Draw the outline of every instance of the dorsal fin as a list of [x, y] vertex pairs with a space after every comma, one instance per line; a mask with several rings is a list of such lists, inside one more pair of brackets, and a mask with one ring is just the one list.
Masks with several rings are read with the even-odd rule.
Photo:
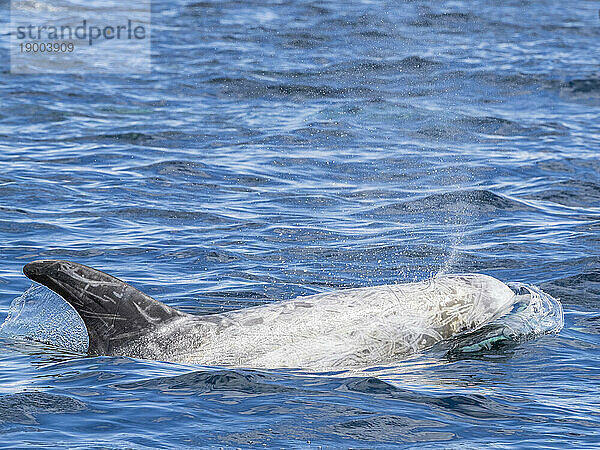
[[100, 271], [74, 262], [57, 260], [39, 260], [27, 264], [23, 269], [24, 274], [34, 281], [46, 286], [64, 298], [77, 312], [83, 320], [88, 331], [89, 339], [88, 353], [92, 355], [107, 355], [120, 354], [119, 349], [126, 347], [129, 343], [162, 324], [188, 315], [178, 311], [154, 299], [115, 277]]

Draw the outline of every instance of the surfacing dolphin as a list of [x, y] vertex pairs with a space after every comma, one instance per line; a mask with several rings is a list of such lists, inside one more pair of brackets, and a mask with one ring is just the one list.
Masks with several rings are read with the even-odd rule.
[[506, 285], [493, 277], [479, 274], [441, 275], [422, 282], [351, 289], [308, 296], [224, 313], [196, 316], [176, 310], [152, 298], [119, 279], [95, 269], [74, 262], [54, 260], [41, 260], [28, 263], [22, 270], [27, 277], [46, 286], [64, 298], [80, 315], [88, 331], [90, 355], [115, 355], [187, 363], [264, 368], [296, 367], [314, 370], [375, 365], [400, 359], [411, 353], [421, 351], [462, 332], [475, 330], [509, 312], [519, 297]]

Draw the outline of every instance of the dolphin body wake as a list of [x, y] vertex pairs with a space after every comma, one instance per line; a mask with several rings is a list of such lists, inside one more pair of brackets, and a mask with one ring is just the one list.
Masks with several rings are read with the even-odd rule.
[[262, 368], [298, 368], [317, 370], [371, 366], [395, 361], [429, 348], [441, 341], [491, 326], [497, 331], [490, 339], [502, 336], [513, 339], [521, 333], [528, 335], [559, 331], [563, 324], [562, 308], [559, 302], [546, 294], [521, 287], [525, 294], [516, 294], [507, 285], [492, 277], [480, 274], [442, 275], [420, 282], [352, 289], [314, 295], [222, 313], [198, 316], [176, 310], [146, 295], [125, 282], [95, 269], [70, 261], [42, 260], [27, 264], [23, 270], [27, 277], [49, 288], [68, 302], [80, 316], [88, 331], [88, 355], [114, 355], [194, 364]]

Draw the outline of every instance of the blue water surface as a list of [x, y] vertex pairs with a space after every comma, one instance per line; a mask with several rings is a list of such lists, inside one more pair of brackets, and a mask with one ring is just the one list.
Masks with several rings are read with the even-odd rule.
[[227, 369], [108, 357], [87, 357], [19, 339], [0, 338], [0, 447], [351, 447], [498, 448], [595, 447], [600, 441], [600, 80], [598, 3], [590, 1], [340, 1], [158, 1], [153, 2], [152, 74], [10, 75], [5, 56], [0, 81], [0, 321], [8, 315], [10, 303], [32, 284], [21, 273], [23, 264], [36, 259], [69, 259], [107, 271], [173, 307], [199, 314], [229, 310], [337, 289], [419, 280], [439, 272], [482, 272], [506, 281], [532, 283], [562, 301], [566, 315], [563, 332], [459, 358], [430, 352], [368, 371], [315, 374], [296, 370]]

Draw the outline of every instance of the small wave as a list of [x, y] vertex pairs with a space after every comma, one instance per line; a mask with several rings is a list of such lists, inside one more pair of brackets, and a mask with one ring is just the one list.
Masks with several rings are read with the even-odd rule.
[[588, 78], [584, 79], [578, 79], [569, 81], [562, 84], [561, 89], [561, 93], [569, 95], [576, 96], [594, 97], [599, 98], [600, 96], [600, 78]]
[[473, 206], [478, 211], [494, 211], [503, 210], [507, 211], [526, 210], [532, 210], [531, 207], [516, 200], [499, 195], [487, 190], [470, 190], [466, 191], [460, 191], [437, 194], [433, 194], [426, 197], [402, 202], [382, 207], [376, 208], [372, 213], [377, 216], [384, 215], [391, 215], [399, 213], [422, 213], [430, 211], [456, 211], [461, 212], [465, 210], [467, 206]]
[[600, 258], [590, 258], [587, 263], [589, 268], [580, 273], [544, 283], [543, 287], [555, 295], [559, 295], [563, 302], [576, 305], [583, 306], [597, 310], [597, 300], [600, 296]]
[[[16, 234], [22, 236], [26, 234], [33, 234], [42, 232], [49, 233], [58, 233], [63, 231], [62, 227], [40, 221], [34, 222], [30, 221], [0, 220], [0, 232], [3, 233]], [[24, 210], [20, 210], [19, 212], [27, 214], [29, 213]]]
[[332, 65], [328, 68], [323, 70], [319, 70], [319, 75], [337, 75], [349, 73], [354, 75], [359, 74], [367, 74], [378, 73], [382, 74], [389, 73], [395, 73], [409, 71], [413, 71], [417, 72], [431, 70], [438, 68], [442, 64], [434, 60], [421, 57], [417, 55], [411, 55], [401, 59], [389, 60], [370, 60]]
[[160, 175], [190, 176], [196, 178], [210, 178], [207, 165], [197, 161], [181, 160], [171, 160], [167, 161], [156, 162], [146, 165], [128, 168], [128, 170], [151, 174]]
[[495, 136], [556, 136], [565, 135], [567, 131], [566, 127], [556, 123], [551, 122], [532, 125], [527, 125], [503, 118], [491, 116], [480, 117], [464, 116], [457, 121], [457, 125], [462, 126], [466, 126], [475, 132], [486, 135]]
[[354, 419], [328, 426], [324, 429], [328, 432], [346, 439], [352, 439], [391, 443], [409, 443], [439, 441], [445, 441], [450, 440], [455, 437], [453, 433], [442, 429], [446, 425], [442, 422], [429, 419], [416, 419], [402, 416], [384, 415], [366, 418], [360, 418]]
[[330, 86], [322, 84], [317, 85], [281, 83], [276, 85], [246, 78], [222, 77], [209, 78], [206, 83], [219, 86], [223, 93], [240, 98], [253, 98], [257, 97], [272, 98], [318, 99], [325, 98], [362, 97], [372, 97], [376, 92], [372, 89], [364, 86], [348, 87], [342, 87]]
[[420, 19], [410, 22], [413, 26], [431, 27], [437, 25], [464, 24], [471, 22], [478, 22], [480, 18], [470, 13], [456, 12], [446, 12], [444, 13], [427, 13], [420, 15]]
[[123, 390], [154, 389], [165, 392], [189, 394], [194, 393], [198, 394], [219, 391], [232, 391], [250, 394], [269, 394], [296, 391], [292, 388], [263, 382], [266, 377], [258, 373], [247, 373], [240, 371], [220, 370], [218, 371], [197, 371], [181, 375], [157, 378], [136, 382], [119, 384], [114, 386], [118, 389]]
[[87, 409], [87, 405], [80, 401], [66, 396], [46, 393], [42, 392], [25, 392], [0, 396], [0, 424], [5, 423], [14, 423], [28, 425], [32, 425], [38, 423], [36, 419], [36, 414], [45, 414], [52, 413], [56, 414], [80, 412]]
[[422, 392], [401, 388], [374, 377], [351, 379], [344, 383], [344, 387], [350, 391], [408, 402], [417, 404], [430, 405], [453, 414], [458, 414], [476, 419], [499, 420], [507, 417], [511, 411], [504, 405], [499, 403], [490, 397], [478, 394], [432, 395]]
[[600, 206], [600, 184], [593, 181], [581, 180], [566, 180], [553, 183], [541, 192], [533, 194], [527, 197], [552, 202], [561, 205], [575, 207], [580, 207], [584, 206], [595, 207]]
[[145, 142], [153, 139], [153, 136], [145, 133], [135, 132], [124, 132], [126, 133], [108, 134], [97, 136], [102, 139], [113, 140], [121, 142], [130, 143], [135, 144]]

